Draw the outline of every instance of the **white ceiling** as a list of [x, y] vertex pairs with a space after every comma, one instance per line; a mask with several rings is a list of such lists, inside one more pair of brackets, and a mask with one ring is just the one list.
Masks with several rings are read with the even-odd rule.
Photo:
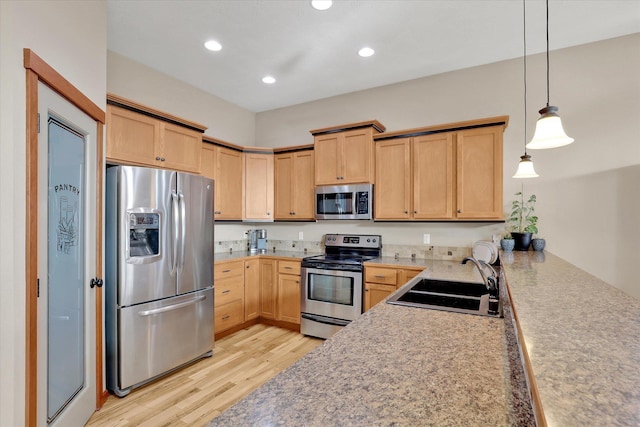
[[[360, 90], [522, 56], [523, 52], [523, 3], [519, 0], [334, 0], [333, 6], [324, 12], [311, 9], [309, 0], [230, 0], [196, 1], [108, 0], [108, 49], [128, 57], [251, 111], [260, 112]], [[612, 1], [550, 0], [550, 50], [557, 49], [633, 33], [640, 32], [640, 0]], [[545, 1], [527, 0], [527, 54], [542, 53], [546, 49], [545, 26]], [[220, 52], [209, 52], [202, 44], [213, 37], [224, 46]], [[375, 49], [376, 55], [369, 58], [360, 58], [356, 52], [365, 45]], [[268, 73], [278, 79], [274, 85], [265, 85], [260, 79]]]

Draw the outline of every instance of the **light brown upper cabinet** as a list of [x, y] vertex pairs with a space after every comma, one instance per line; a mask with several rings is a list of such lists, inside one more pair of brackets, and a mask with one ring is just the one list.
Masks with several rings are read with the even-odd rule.
[[244, 152], [244, 163], [245, 185], [244, 197], [245, 201], [244, 216], [244, 220], [270, 221], [274, 221], [274, 157], [272, 153]]
[[499, 220], [503, 219], [502, 206], [502, 135], [508, 121], [508, 116], [491, 118], [375, 135], [376, 177], [374, 194], [375, 200], [375, 220]]
[[114, 163], [139, 165], [164, 168], [196, 173], [200, 173], [202, 134], [206, 127], [195, 123], [186, 121], [115, 96], [109, 94], [107, 109], [107, 142], [106, 153], [107, 161]]
[[454, 163], [453, 153], [454, 149], [452, 132], [413, 137], [384, 140], [376, 143], [376, 154], [377, 158], [375, 192], [375, 214], [377, 219], [454, 219], [453, 201]]
[[214, 179], [215, 183], [214, 192], [214, 219], [219, 220], [231, 220], [240, 221], [243, 217], [243, 154], [240, 148], [232, 148], [216, 144], [231, 144], [205, 136], [202, 148], [202, 174]]
[[315, 185], [339, 185], [353, 183], [374, 183], [375, 163], [373, 141], [373, 135], [386, 130], [377, 120], [314, 130], [310, 131], [314, 136], [315, 166]]
[[461, 219], [498, 219], [503, 218], [503, 136], [504, 126], [495, 126], [461, 131], [456, 133], [457, 141], [457, 217]]
[[278, 153], [274, 157], [275, 163], [275, 220], [314, 220], [314, 150], [304, 150], [292, 152]]

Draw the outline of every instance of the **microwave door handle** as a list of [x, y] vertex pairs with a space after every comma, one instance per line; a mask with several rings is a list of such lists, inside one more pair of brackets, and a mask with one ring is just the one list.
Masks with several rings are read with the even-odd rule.
[[172, 224], [173, 232], [172, 238], [171, 265], [170, 272], [171, 276], [175, 274], [177, 267], [178, 248], [179, 230], [179, 208], [178, 204], [179, 202], [177, 194], [173, 190], [171, 194]]

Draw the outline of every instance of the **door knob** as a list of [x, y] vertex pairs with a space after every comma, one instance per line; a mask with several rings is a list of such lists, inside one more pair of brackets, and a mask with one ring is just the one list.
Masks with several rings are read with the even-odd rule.
[[102, 287], [103, 285], [103, 280], [99, 278], [96, 277], [96, 278], [91, 279], [90, 284], [90, 288], [98, 287]]

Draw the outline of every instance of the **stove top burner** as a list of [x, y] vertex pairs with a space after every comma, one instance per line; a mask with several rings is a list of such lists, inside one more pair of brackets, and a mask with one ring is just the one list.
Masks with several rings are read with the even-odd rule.
[[365, 261], [379, 257], [381, 254], [381, 236], [377, 235], [353, 235], [327, 234], [324, 239], [326, 254], [307, 257], [302, 260], [302, 267], [329, 269], [343, 269], [362, 270], [362, 266]]

